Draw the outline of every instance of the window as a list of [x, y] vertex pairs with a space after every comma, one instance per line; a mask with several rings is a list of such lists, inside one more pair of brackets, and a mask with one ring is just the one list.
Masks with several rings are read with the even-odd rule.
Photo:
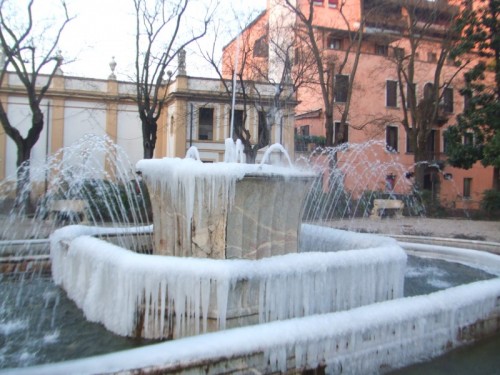
[[269, 133], [267, 130], [267, 124], [266, 113], [263, 111], [259, 111], [258, 116], [258, 135], [259, 143], [266, 144], [268, 144], [269, 137]]
[[[240, 132], [243, 127], [244, 129], [243, 117], [244, 111], [242, 110], [234, 110], [234, 117], [233, 130], [236, 132]], [[230, 122], [231, 120], [231, 110], [230, 112]]]
[[443, 98], [443, 108], [445, 112], [449, 113], [453, 113], [454, 108], [453, 103], [453, 89], [448, 87], [444, 89]]
[[424, 87], [424, 99], [427, 100], [432, 100], [434, 97], [434, 85], [431, 83], [426, 83]]
[[258, 39], [257, 39], [254, 45], [253, 54], [254, 57], [261, 57], [265, 58], [268, 57], [268, 45], [266, 35], [265, 35]]
[[376, 44], [375, 47], [375, 54], [383, 56], [387, 56], [388, 54], [388, 46], [386, 45], [380, 44]]
[[331, 8], [337, 8], [338, 6], [338, 0], [328, 0], [328, 6]]
[[398, 127], [396, 126], [387, 126], [386, 129], [386, 147], [387, 151], [392, 152], [397, 152], [398, 150]]
[[471, 192], [472, 182], [472, 178], [464, 178], [463, 181], [463, 198], [471, 198]]
[[427, 62], [429, 62], [433, 63], [437, 62], [437, 54], [434, 52], [428, 52], [427, 55]]
[[403, 59], [405, 54], [405, 52], [404, 48], [396, 47], [394, 49], [394, 57], [399, 60]]
[[327, 45], [329, 49], [340, 50], [342, 49], [342, 40], [330, 34], [327, 39]]
[[438, 131], [433, 129], [432, 129], [429, 134], [426, 141], [426, 151], [428, 152], [429, 158], [434, 159], [436, 155], [435, 154], [439, 148], [436, 142], [438, 142], [439, 138]]
[[322, 6], [323, 4], [323, 0], [313, 0], [313, 4], [317, 6]]
[[213, 120], [214, 108], [199, 108], [199, 119], [198, 140], [213, 140], [213, 126], [214, 122]]
[[297, 65], [301, 62], [302, 58], [301, 57], [302, 54], [299, 48], [295, 48], [294, 53], [294, 64]]
[[389, 107], [397, 107], [397, 81], [386, 80], [386, 106]]
[[337, 74], [335, 77], [335, 88], [334, 97], [336, 102], [346, 102], [347, 100], [348, 92], [349, 80], [349, 76], [347, 75], [341, 75]]
[[305, 136], [309, 136], [310, 134], [310, 125], [304, 125], [299, 127], [299, 134]]
[[[335, 122], [335, 132], [334, 137], [335, 135], [335, 140], [339, 142], [339, 144], [349, 143], [348, 142], [348, 128], [349, 130], [348, 124], [344, 124], [344, 125], [342, 128], [342, 132], [341, 136], [339, 133], [340, 133], [341, 126], [340, 128], [341, 123], [339, 122]], [[337, 135], [339, 134], [340, 135], [340, 139], [337, 139]]]
[[409, 153], [414, 153], [415, 151], [413, 145], [411, 141], [411, 139], [408, 133], [406, 135], [406, 152]]

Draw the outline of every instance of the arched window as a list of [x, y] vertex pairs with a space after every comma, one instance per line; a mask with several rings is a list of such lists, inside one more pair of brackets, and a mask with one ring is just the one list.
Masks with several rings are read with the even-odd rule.
[[434, 85], [431, 83], [426, 83], [424, 87], [424, 99], [429, 100], [433, 98], [434, 98]]

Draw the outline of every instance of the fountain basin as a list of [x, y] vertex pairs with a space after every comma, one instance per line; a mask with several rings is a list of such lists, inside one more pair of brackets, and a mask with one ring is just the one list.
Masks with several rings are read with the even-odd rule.
[[[333, 365], [340, 363], [345, 372], [356, 372], [361, 362], [369, 373], [383, 372], [433, 357], [453, 348], [499, 331], [499, 305], [500, 289], [497, 278], [452, 288], [436, 293], [378, 303], [342, 312], [324, 314], [228, 330], [181, 339], [130, 351], [24, 369], [10, 369], [6, 373], [34, 373], [38, 374], [77, 373], [123, 372], [140, 369], [145, 373], [161, 370], [171, 373], [199, 372], [220, 373], [230, 369], [269, 372], [276, 367], [279, 353], [286, 347], [288, 371], [293, 372], [328, 364], [327, 373], [335, 373], [340, 368]], [[476, 266], [500, 276], [500, 257], [471, 250], [457, 249], [444, 250], [406, 244], [406, 248], [418, 255], [462, 261], [473, 260]], [[317, 236], [324, 245], [317, 248], [328, 248], [328, 238], [338, 238], [329, 247], [335, 251], [348, 246], [351, 233], [313, 226], [303, 225], [312, 229], [301, 234], [301, 243]], [[69, 236], [98, 233], [102, 234], [102, 229], [76, 226], [63, 231]], [[379, 236], [356, 234], [359, 246], [370, 239], [380, 246], [385, 239]], [[407, 336], [400, 331], [403, 323], [412, 329], [407, 317], [417, 323], [418, 332], [411, 331]], [[355, 333], [357, 329], [360, 335], [372, 335], [374, 340], [359, 340]], [[296, 362], [295, 353], [307, 356], [307, 363], [303, 359]], [[355, 330], [342, 336], [341, 327]], [[325, 354], [324, 347], [336, 347], [331, 352]], [[432, 330], [425, 327], [438, 325], [442, 328]], [[453, 339], [447, 340], [443, 332], [448, 332]], [[428, 271], [437, 272], [432, 264]], [[379, 322], [386, 324], [385, 329], [380, 328]], [[414, 337], [423, 333], [427, 333], [425, 337]], [[331, 318], [331, 325], [323, 323]]]
[[325, 367], [326, 373], [377, 373], [400, 367], [439, 355], [452, 348], [493, 333], [500, 329], [500, 278], [460, 286], [422, 296], [387, 301], [346, 311], [273, 322], [259, 325], [238, 328], [170, 341], [141, 348], [78, 360], [13, 370], [14, 374], [60, 374], [77, 373], [82, 374], [135, 372], [148, 373], [225, 373], [232, 370], [266, 373], [280, 371], [284, 373], [296, 373], [301, 370]]
[[[62, 228], [51, 236], [51, 252], [54, 281], [64, 288], [90, 321], [100, 322], [109, 330], [119, 335], [149, 338], [177, 338], [226, 328], [344, 310], [403, 296], [406, 255], [393, 239], [370, 235], [350, 234], [342, 231], [305, 225], [302, 231], [305, 240], [323, 235], [338, 235], [340, 244], [347, 250], [358, 248], [354, 251], [320, 252], [290, 254], [257, 260], [220, 260], [139, 254], [85, 235], [93, 233], [92, 229], [79, 226]], [[372, 242], [372, 247], [361, 246]]]

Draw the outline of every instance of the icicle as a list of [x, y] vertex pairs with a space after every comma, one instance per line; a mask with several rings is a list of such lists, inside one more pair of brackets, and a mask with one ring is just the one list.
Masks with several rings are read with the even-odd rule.
[[228, 294], [230, 286], [229, 280], [225, 278], [217, 280], [217, 286], [216, 284], [217, 292], [217, 301], [218, 321], [218, 325], [221, 330], [225, 329], [226, 325], [226, 318], [228, 298]]

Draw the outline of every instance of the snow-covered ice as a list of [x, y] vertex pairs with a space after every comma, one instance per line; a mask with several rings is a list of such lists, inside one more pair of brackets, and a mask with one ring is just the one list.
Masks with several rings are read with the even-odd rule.
[[[381, 240], [377, 247], [360, 248], [368, 238], [360, 235], [361, 242], [355, 243], [358, 236], [331, 229], [324, 230], [305, 225], [303, 232], [306, 239], [324, 232], [329, 236], [336, 232], [347, 250], [357, 246], [357, 251], [323, 251], [284, 255], [256, 260], [219, 260], [162, 256], [139, 254], [86, 235], [84, 227], [75, 226], [56, 231], [51, 239], [53, 277], [56, 283], [62, 285], [68, 294], [84, 312], [88, 320], [103, 323], [107, 329], [121, 335], [134, 336], [138, 313], [144, 308], [144, 323], [142, 327], [144, 337], [155, 338], [168, 337], [173, 329], [175, 338], [206, 331], [208, 318], [217, 319], [219, 329], [224, 329], [229, 312], [233, 317], [244, 307], [257, 314], [260, 323], [343, 310], [389, 299], [402, 297], [406, 255], [394, 240]], [[246, 285], [245, 293], [237, 294], [241, 283]]]

